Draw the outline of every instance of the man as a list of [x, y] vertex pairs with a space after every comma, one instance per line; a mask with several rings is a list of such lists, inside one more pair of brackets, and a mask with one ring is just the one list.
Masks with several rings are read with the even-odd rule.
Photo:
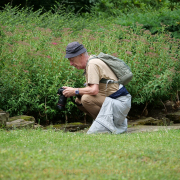
[[[95, 119], [95, 121], [88, 132], [88, 133], [105, 132], [115, 132], [117, 128], [113, 126], [113, 127], [108, 123], [111, 127], [109, 130], [108, 126], [105, 121], [101, 123], [102, 119], [101, 115], [107, 117], [110, 115], [105, 115], [107, 112], [103, 112], [107, 110], [107, 108], [103, 108], [101, 113], [99, 113], [104, 102], [106, 98], [107, 99], [107, 104], [111, 104], [110, 101], [113, 101], [112, 108], [114, 103], [113, 98], [107, 98], [109, 96], [119, 90], [119, 84], [115, 83], [106, 84], [99, 82], [103, 79], [106, 79], [116, 81], [118, 80], [116, 76], [110, 68], [101, 60], [88, 55], [87, 51], [82, 44], [80, 44], [77, 42], [72, 42], [67, 45], [65, 58], [69, 58], [70, 64], [78, 69], [84, 69], [85, 71], [86, 83], [86, 87], [82, 88], [62, 87], [64, 88], [63, 95], [67, 97], [79, 95], [82, 97], [80, 98], [76, 98], [76, 102], [83, 105], [78, 107], [79, 109], [87, 113]], [[126, 128], [123, 132], [127, 130], [127, 121], [126, 117], [128, 112], [130, 108], [129, 101], [128, 102], [128, 108], [124, 108], [126, 112], [122, 119], [122, 123], [125, 123]], [[108, 108], [108, 113], [109, 112], [114, 113], [112, 109], [110, 111]], [[127, 91], [124, 95], [129, 95], [131, 97]], [[111, 117], [111, 121], [115, 121]], [[114, 106], [118, 107], [117, 105]]]

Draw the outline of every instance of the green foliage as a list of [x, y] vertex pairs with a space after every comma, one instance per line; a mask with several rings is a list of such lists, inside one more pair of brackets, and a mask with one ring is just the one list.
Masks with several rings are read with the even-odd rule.
[[[172, 38], [170, 34], [166, 34], [164, 26], [160, 27], [158, 33], [153, 35], [147, 30], [141, 28], [145, 25], [137, 23], [131, 26], [126, 27], [116, 24], [120, 22], [120, 18], [100, 18], [87, 14], [82, 17], [76, 16], [71, 13], [67, 14], [62, 11], [52, 14], [50, 11], [43, 14], [41, 10], [34, 12], [30, 9], [24, 9], [12, 8], [7, 6], [6, 10], [0, 12], [0, 84], [0, 109], [10, 112], [10, 115], [28, 114], [34, 116], [42, 121], [46, 120], [61, 119], [65, 118], [65, 113], [57, 110], [56, 105], [59, 97], [56, 94], [58, 88], [64, 85], [75, 87], [83, 87], [84, 81], [83, 72], [76, 69], [70, 66], [68, 60], [64, 58], [66, 45], [70, 42], [77, 41], [84, 44], [90, 54], [98, 54], [102, 52], [117, 56], [125, 61], [132, 69], [134, 77], [127, 87], [133, 98], [131, 103], [138, 104], [143, 104], [147, 102], [153, 103], [159, 99], [167, 99], [174, 95], [180, 86], [179, 52], [179, 39]], [[72, 102], [68, 101], [66, 113], [68, 117], [75, 117], [80, 115]]]
[[172, 10], [177, 9], [179, 5], [180, 0], [153, 0], [155, 1], [149, 0], [123, 0], [119, 1], [115, 0], [45, 0], [47, 1], [41, 0], [37, 0], [39, 1], [33, 0], [1, 0], [0, 4], [0, 8], [3, 9], [4, 6], [9, 3], [12, 7], [14, 7], [18, 6], [21, 8], [33, 8], [34, 11], [36, 11], [42, 8], [43, 8], [43, 13], [48, 11], [52, 9], [54, 9], [54, 7], [58, 7], [58, 9], [62, 9], [67, 12], [70, 12], [81, 13], [81, 14], [94, 11], [96, 14], [109, 16], [110, 15], [120, 15], [122, 12], [125, 13], [139, 9], [141, 10], [152, 9], [158, 9], [163, 7], [167, 7]]
[[92, 9], [96, 14], [106, 16], [113, 15], [118, 16], [116, 15], [120, 15], [123, 13], [135, 12], [139, 9], [142, 11], [146, 11], [147, 9], [151, 9], [153, 8], [154, 10], [159, 8], [164, 7], [170, 6], [170, 2], [166, 0], [154, 0], [156, 1], [148, 0], [124, 0], [120, 1], [114, 0], [99, 0], [95, 5]]
[[49, 11], [50, 10], [54, 8], [54, 6], [58, 7], [58, 9], [62, 9], [62, 8], [67, 12], [75, 12], [75, 13], [79, 12], [83, 13], [84, 12], [89, 12], [92, 5], [94, 5], [97, 0], [45, 0], [47, 1], [41, 0], [12, 0], [1, 0], [0, 5], [1, 10], [5, 5], [9, 3], [9, 5], [11, 5], [13, 7], [19, 6], [21, 8], [33, 8], [34, 11], [36, 11], [42, 8], [43, 8], [43, 12]]
[[137, 23], [142, 24], [142, 29], [146, 29], [151, 31], [152, 34], [155, 34], [162, 31], [162, 30], [166, 32], [171, 32], [171, 36], [173, 37], [180, 38], [180, 9], [179, 9], [172, 11], [171, 11], [166, 8], [163, 9], [158, 11], [149, 11], [144, 13], [138, 12], [120, 16], [116, 19], [116, 23], [125, 26], [131, 26], [133, 29], [135, 25], [136, 27], [136, 22], [139, 22]]
[[[27, 26], [22, 18], [26, 16], [23, 11], [19, 20], [19, 22], [14, 22], [1, 14], [4, 18], [1, 19], [1, 23], [3, 24], [12, 22], [11, 26], [1, 26], [1, 64], [0, 81], [1, 89], [0, 87], [1, 96], [0, 100], [1, 108], [8, 110], [11, 115], [26, 113], [40, 114], [41, 118], [48, 114], [48, 119], [52, 119], [55, 115], [60, 114], [56, 108], [56, 104], [58, 100], [57, 91], [58, 88], [64, 85], [75, 86], [78, 84], [82, 86], [84, 82], [81, 77], [81, 73], [69, 66], [67, 59], [64, 59], [64, 51], [66, 44], [69, 40], [62, 39], [61, 37], [57, 38], [53, 36], [52, 30], [36, 27], [37, 26], [30, 21], [36, 19], [37, 12], [32, 15], [34, 17], [28, 17], [30, 20]], [[65, 29], [61, 33], [62, 37], [69, 37]], [[46, 15], [42, 15], [38, 21], [44, 18]], [[13, 12], [8, 11], [13, 17]], [[73, 105], [70, 102], [71, 110]], [[18, 18], [17, 15], [13, 18]], [[19, 25], [24, 23], [25, 25]]]

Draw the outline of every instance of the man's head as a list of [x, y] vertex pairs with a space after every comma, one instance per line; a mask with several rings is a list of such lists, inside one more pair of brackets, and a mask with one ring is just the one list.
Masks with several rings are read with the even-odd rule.
[[77, 68], [78, 69], [85, 69], [88, 58], [88, 55], [86, 50], [83, 45], [78, 43], [79, 42], [71, 42], [73, 43], [69, 43], [66, 48], [66, 54], [65, 58], [68, 58], [70, 62], [70, 66], [71, 65]]

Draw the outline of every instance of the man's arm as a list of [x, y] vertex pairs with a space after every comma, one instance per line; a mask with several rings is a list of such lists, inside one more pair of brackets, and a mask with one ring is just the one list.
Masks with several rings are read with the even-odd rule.
[[66, 90], [63, 91], [63, 95], [66, 97], [74, 96], [76, 95], [75, 92], [77, 89], [79, 89], [79, 95], [89, 94], [90, 95], [94, 95], [98, 94], [99, 90], [99, 84], [89, 84], [88, 86], [84, 88], [75, 88], [64, 86], [62, 87]]

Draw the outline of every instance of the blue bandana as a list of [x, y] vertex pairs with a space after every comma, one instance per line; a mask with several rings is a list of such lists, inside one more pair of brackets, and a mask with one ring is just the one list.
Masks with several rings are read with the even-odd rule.
[[109, 96], [111, 98], [115, 99], [121, 96], [126, 96], [128, 93], [129, 95], [129, 93], [125, 87], [124, 86], [117, 91]]

